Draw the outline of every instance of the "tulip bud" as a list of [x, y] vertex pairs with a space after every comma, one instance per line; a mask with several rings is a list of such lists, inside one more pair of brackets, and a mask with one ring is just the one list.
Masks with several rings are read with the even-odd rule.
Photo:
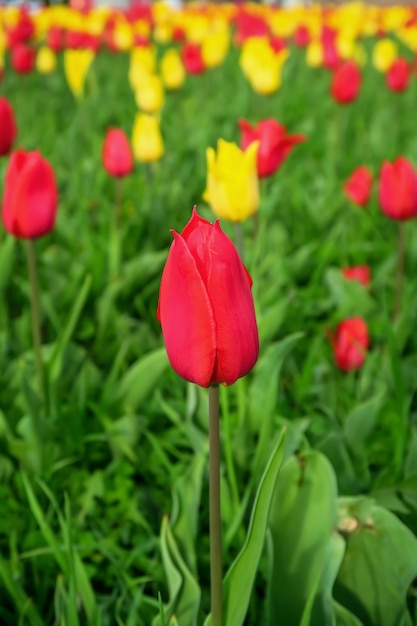
[[362, 207], [368, 203], [371, 193], [373, 180], [371, 171], [365, 166], [360, 166], [354, 170], [354, 171], [343, 186], [344, 193], [352, 202]]
[[333, 347], [334, 357], [337, 366], [344, 371], [349, 371], [359, 369], [364, 363], [366, 356], [366, 352], [369, 346], [369, 337], [367, 325], [361, 317], [357, 317], [344, 320], [337, 327], [335, 334], [329, 332], [329, 338]]
[[362, 78], [360, 70], [357, 64], [354, 61], [350, 60], [343, 63], [335, 70], [331, 84], [331, 96], [340, 104], [346, 104], [352, 102], [357, 98], [362, 82]]
[[185, 43], [181, 51], [182, 61], [186, 70], [188, 74], [200, 74], [204, 72], [206, 68], [205, 67], [200, 46], [198, 44], [190, 43]]
[[410, 162], [403, 157], [398, 157], [392, 164], [388, 162], [383, 163], [380, 174], [379, 189], [379, 201], [381, 209], [386, 215], [392, 219], [401, 221], [410, 219], [417, 215], [417, 174]]
[[133, 169], [133, 155], [129, 140], [125, 134], [121, 129], [113, 128], [107, 131], [103, 145], [102, 154], [102, 159], [103, 165], [108, 174], [114, 177], [123, 177], [131, 173]]
[[84, 49], [75, 50], [71, 49], [66, 49], [64, 56], [64, 68], [67, 81], [70, 88], [75, 97], [82, 98], [84, 93], [84, 88], [85, 78], [95, 56], [94, 52], [92, 50]]
[[35, 48], [29, 46], [23, 43], [17, 43], [11, 50], [11, 65], [15, 72], [19, 74], [26, 74], [31, 73], [33, 69], [35, 64], [36, 52]]
[[238, 124], [242, 132], [241, 146], [244, 151], [255, 141], [259, 141], [259, 146], [257, 156], [257, 171], [260, 178], [272, 175], [282, 164], [296, 144], [305, 141], [306, 137], [303, 135], [286, 135], [286, 127], [281, 125], [274, 119], [267, 119], [259, 122], [257, 126], [253, 127], [245, 120], [241, 119]]
[[18, 238], [34, 239], [49, 233], [54, 228], [58, 199], [58, 193], [56, 185], [54, 172], [49, 162], [45, 160], [38, 151], [26, 152], [20, 148], [11, 156], [6, 173], [2, 209], [2, 218], [5, 229], [11, 234]]
[[370, 270], [369, 266], [365, 265], [360, 265], [352, 267], [348, 268], [348, 267], [342, 269], [343, 276], [348, 280], [353, 280], [361, 283], [364, 287], [368, 287], [370, 283]]
[[385, 77], [388, 88], [392, 91], [397, 92], [401, 92], [406, 90], [408, 86], [410, 77], [410, 66], [404, 58], [400, 57], [395, 60], [386, 74]]
[[164, 153], [164, 145], [159, 126], [159, 121], [157, 117], [142, 113], [137, 113], [135, 119], [132, 136], [132, 142], [133, 152], [136, 159], [141, 162], [152, 162], [161, 159]]
[[186, 76], [185, 69], [180, 56], [177, 50], [173, 48], [167, 50], [161, 60], [161, 74], [165, 87], [170, 90], [175, 90], [180, 88], [184, 83]]
[[17, 134], [17, 129], [13, 110], [8, 100], [4, 97], [0, 97], [0, 156], [7, 155], [11, 150]]
[[213, 224], [201, 218], [194, 209], [192, 217], [180, 235], [173, 231], [174, 238], [162, 276], [160, 290], [157, 316], [161, 324], [168, 357], [173, 368], [180, 376], [203, 387], [223, 383], [230, 385], [250, 371], [257, 360], [259, 349], [258, 333], [251, 289], [252, 281], [232, 242], [221, 229], [218, 221]]
[[38, 71], [43, 74], [48, 74], [53, 72], [56, 68], [57, 63], [56, 58], [54, 51], [50, 48], [46, 46], [43, 46], [39, 48], [36, 59], [36, 66]]

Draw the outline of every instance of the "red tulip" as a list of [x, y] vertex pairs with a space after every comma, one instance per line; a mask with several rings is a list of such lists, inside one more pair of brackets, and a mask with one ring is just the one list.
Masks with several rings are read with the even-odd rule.
[[206, 68], [205, 67], [200, 47], [198, 44], [190, 43], [186, 42], [183, 46], [181, 51], [181, 55], [184, 66], [186, 70], [189, 74], [200, 74], [204, 72]]
[[362, 82], [362, 78], [360, 70], [357, 64], [353, 61], [349, 60], [341, 64], [334, 72], [331, 84], [331, 96], [340, 104], [346, 104], [352, 102], [357, 98]]
[[321, 41], [323, 49], [323, 66], [327, 69], [331, 70], [335, 70], [338, 66], [340, 62], [340, 58], [339, 54], [337, 50], [336, 42], [337, 32], [336, 30], [326, 25], [324, 25], [322, 29], [321, 37]]
[[124, 132], [121, 129], [113, 128], [107, 131], [103, 144], [102, 155], [102, 159], [103, 165], [108, 174], [114, 177], [124, 177], [133, 171], [133, 155], [130, 143]]
[[343, 186], [344, 194], [354, 203], [363, 207], [368, 203], [372, 188], [373, 177], [371, 171], [365, 166], [360, 166], [355, 169]]
[[396, 92], [401, 92], [407, 89], [409, 83], [410, 75], [410, 66], [404, 58], [400, 57], [395, 59], [385, 76], [387, 85], [390, 90]]
[[365, 265], [360, 265], [352, 267], [348, 268], [348, 267], [342, 269], [343, 276], [348, 280], [353, 280], [359, 282], [365, 287], [369, 286], [370, 282], [370, 270], [369, 266]]
[[8, 47], [11, 48], [20, 43], [24, 43], [30, 40], [33, 36], [35, 32], [35, 27], [30, 14], [26, 8], [21, 8], [16, 24], [7, 30]]
[[65, 31], [63, 28], [56, 26], [51, 26], [48, 31], [46, 37], [46, 45], [50, 48], [56, 53], [61, 51], [64, 49], [66, 41], [66, 36]]
[[369, 337], [367, 325], [362, 317], [355, 317], [344, 320], [337, 327], [335, 334], [330, 331], [328, 333], [333, 349], [336, 364], [342, 371], [347, 371], [359, 369], [364, 363], [366, 356], [366, 352], [369, 346]]
[[33, 239], [49, 233], [54, 228], [58, 199], [58, 195], [54, 172], [49, 162], [45, 160], [38, 151], [26, 152], [20, 149], [12, 154], [6, 171], [2, 209], [2, 218], [5, 229], [15, 237]]
[[11, 48], [11, 64], [16, 73], [22, 74], [26, 74], [32, 72], [35, 64], [36, 52], [35, 48], [27, 46], [26, 44], [20, 43]]
[[307, 26], [300, 24], [297, 28], [294, 34], [294, 41], [295, 45], [302, 48], [307, 47], [311, 39], [309, 30]]
[[258, 333], [251, 289], [252, 281], [232, 242], [221, 229], [218, 221], [213, 224], [201, 218], [194, 207], [192, 217], [180, 235], [172, 230], [174, 238], [162, 276], [157, 315], [161, 325], [169, 360], [175, 371], [188, 381], [207, 387], [212, 384], [225, 383], [229, 385], [249, 372], [257, 360], [259, 349]]
[[17, 134], [17, 129], [13, 110], [8, 100], [4, 97], [0, 97], [0, 156], [7, 155], [11, 150]]
[[257, 156], [257, 168], [259, 177], [264, 177], [272, 175], [280, 166], [287, 157], [295, 145], [306, 140], [305, 135], [286, 135], [286, 127], [281, 125], [275, 119], [267, 119], [260, 122], [254, 128], [246, 120], [242, 119], [238, 123], [239, 127], [242, 132], [241, 145], [243, 150], [247, 149], [249, 145], [256, 141], [260, 141]]
[[417, 215], [417, 174], [412, 165], [408, 160], [403, 157], [399, 157], [392, 163], [384, 162], [381, 168], [379, 186], [379, 201], [381, 209], [389, 218], [396, 220], [407, 220], [412, 218]]

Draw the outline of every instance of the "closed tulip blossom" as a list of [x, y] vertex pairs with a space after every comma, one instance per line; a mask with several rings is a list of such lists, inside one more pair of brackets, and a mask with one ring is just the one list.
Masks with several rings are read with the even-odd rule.
[[181, 52], [181, 56], [183, 64], [188, 74], [199, 74], [203, 73], [206, 69], [203, 59], [202, 54], [201, 47], [197, 44], [188, 42], [183, 45]]
[[335, 101], [341, 104], [347, 104], [353, 101], [357, 98], [362, 82], [362, 78], [360, 70], [357, 64], [353, 60], [348, 60], [340, 65], [334, 72], [331, 84], [331, 94]]
[[254, 127], [249, 124], [250, 123], [243, 119], [238, 122], [239, 127], [242, 132], [241, 143], [242, 149], [245, 150], [255, 141], [259, 141], [259, 146], [257, 154], [257, 171], [260, 178], [269, 176], [276, 172], [287, 157], [295, 145], [306, 140], [305, 136], [300, 134], [296, 135], [287, 135], [285, 126], [280, 125], [275, 119], [267, 119], [260, 122]]
[[366, 358], [366, 353], [369, 347], [369, 335], [367, 326], [362, 317], [354, 317], [343, 320], [337, 327], [335, 333], [328, 331], [329, 338], [333, 348], [334, 357], [336, 365], [343, 371], [347, 372], [352, 370], [356, 370], [361, 368]]
[[19, 74], [28, 74], [32, 72], [34, 68], [35, 64], [36, 56], [36, 52], [35, 48], [28, 45], [24, 43], [17, 43], [11, 50], [11, 65], [15, 72]]
[[11, 150], [17, 134], [17, 130], [14, 113], [11, 105], [7, 99], [3, 97], [0, 97], [0, 156], [8, 155]]
[[18, 149], [11, 157], [6, 171], [2, 210], [2, 219], [5, 229], [11, 234], [18, 238], [33, 239], [46, 235], [54, 228], [58, 201], [58, 193], [53, 169], [49, 162], [37, 151], [26, 152], [22, 149]]
[[259, 183], [256, 164], [259, 142], [254, 142], [243, 152], [236, 144], [219, 139], [217, 146], [217, 154], [213, 148], [207, 148], [207, 186], [203, 196], [217, 216], [235, 222], [242, 222], [256, 213], [259, 207]]
[[410, 78], [411, 69], [407, 61], [404, 58], [400, 57], [393, 61], [393, 63], [390, 68], [385, 75], [386, 84], [391, 91], [397, 92], [401, 92], [406, 90], [408, 86]]
[[352, 280], [361, 283], [365, 287], [369, 287], [371, 278], [370, 269], [368, 265], [357, 265], [359, 266], [347, 267], [342, 269], [343, 276], [348, 280]]
[[122, 129], [112, 128], [107, 131], [103, 144], [102, 155], [102, 162], [105, 169], [109, 175], [118, 178], [123, 177], [131, 173], [133, 169], [133, 154], [129, 140]]
[[402, 221], [410, 219], [417, 215], [417, 173], [411, 163], [403, 157], [398, 157], [393, 163], [387, 162], [383, 163], [380, 174], [379, 187], [379, 201], [382, 212], [392, 219]]
[[372, 189], [373, 179], [372, 172], [365, 166], [360, 166], [355, 169], [347, 181], [343, 184], [343, 190], [346, 196], [355, 204], [361, 207], [363, 207], [368, 204]]
[[180, 88], [184, 84], [186, 76], [185, 69], [180, 56], [177, 50], [172, 48], [165, 52], [161, 60], [161, 64], [160, 69], [163, 82], [166, 88], [170, 90], [175, 90]]
[[200, 217], [194, 207], [191, 219], [180, 234], [173, 231], [174, 238], [162, 276], [157, 314], [162, 330], [169, 360], [175, 371], [186, 380], [204, 387], [222, 383], [230, 385], [250, 371], [257, 360], [259, 349], [258, 332], [251, 289], [252, 281], [232, 242], [221, 229], [218, 221], [212, 224]]
[[156, 116], [150, 115], [143, 113], [137, 113], [135, 118], [132, 135], [132, 144], [134, 156], [139, 162], [150, 163], [161, 159], [164, 153], [164, 145], [162, 136], [160, 131], [159, 120]]

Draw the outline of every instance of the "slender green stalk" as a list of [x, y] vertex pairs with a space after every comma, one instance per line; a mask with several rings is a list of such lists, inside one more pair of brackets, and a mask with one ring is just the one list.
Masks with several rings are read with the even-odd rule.
[[33, 344], [38, 375], [40, 392], [41, 396], [45, 398], [44, 370], [41, 349], [42, 342], [41, 341], [40, 318], [39, 293], [36, 268], [36, 261], [34, 243], [32, 239], [27, 239], [27, 256], [30, 285], [30, 298], [31, 304], [32, 326]]
[[123, 192], [122, 194], [123, 188], [123, 183], [122, 185], [123, 179], [120, 177], [116, 177], [115, 180], [115, 226], [117, 230], [119, 229], [121, 220], [122, 202]]
[[212, 626], [221, 626], [222, 622], [222, 551], [221, 528], [220, 485], [220, 440], [219, 417], [219, 389], [218, 385], [213, 385], [209, 387], [209, 444], [210, 448], [209, 459], [209, 491], [210, 513], [210, 562], [211, 584], [211, 604]]
[[235, 222], [235, 245], [242, 262], [244, 261], [244, 242], [242, 224], [239, 222]]
[[404, 271], [405, 243], [405, 222], [401, 221], [400, 220], [398, 228], [398, 237], [397, 260], [396, 282], [395, 289], [395, 295], [393, 315], [394, 320], [397, 318], [401, 311], [401, 305], [403, 285]]

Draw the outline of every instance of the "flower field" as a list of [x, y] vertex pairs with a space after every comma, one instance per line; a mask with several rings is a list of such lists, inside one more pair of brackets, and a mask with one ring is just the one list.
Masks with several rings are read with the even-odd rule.
[[[415, 285], [417, 254], [417, 7], [381, 7], [358, 4], [287, 9], [257, 4], [192, 4], [177, 11], [160, 2], [122, 12], [109, 9], [79, 10], [57, 6], [30, 13], [26, 8], [0, 8], [0, 161], [2, 192], [0, 253], [0, 624], [7, 626], [409, 626], [417, 624], [417, 292]], [[219, 427], [220, 449], [216, 451], [215, 424]]]

